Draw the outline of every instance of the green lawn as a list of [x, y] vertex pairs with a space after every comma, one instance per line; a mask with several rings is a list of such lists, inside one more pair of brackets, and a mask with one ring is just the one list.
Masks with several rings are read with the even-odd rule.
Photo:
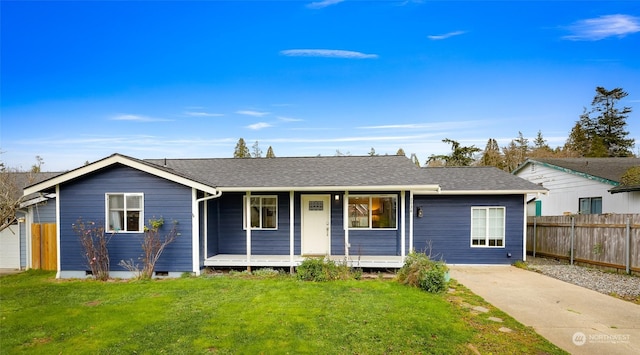
[[[55, 280], [52, 273], [31, 271], [0, 277], [0, 353], [107, 353], [189, 353], [245, 353], [249, 354], [298, 353], [346, 354], [417, 353], [455, 354], [474, 353], [564, 353], [529, 329], [521, 325], [453, 281], [451, 293], [435, 295], [388, 280], [340, 281], [321, 283], [305, 282], [286, 276], [271, 278], [216, 276], [207, 276], [155, 281], [121, 281]], [[475, 313], [470, 306], [483, 306], [490, 309], [488, 313]], [[504, 322], [500, 324], [487, 319], [492, 316], [502, 318]], [[509, 327], [514, 332], [504, 333], [497, 330], [501, 327]]]

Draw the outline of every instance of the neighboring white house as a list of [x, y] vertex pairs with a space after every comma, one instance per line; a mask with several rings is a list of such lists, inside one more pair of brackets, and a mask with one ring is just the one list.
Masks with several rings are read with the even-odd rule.
[[631, 213], [640, 213], [640, 186], [620, 186], [620, 179], [627, 170], [640, 164], [640, 158], [542, 158], [527, 160], [512, 173], [518, 176], [549, 189], [548, 195], [532, 196], [529, 215], [548, 216], [568, 214]]

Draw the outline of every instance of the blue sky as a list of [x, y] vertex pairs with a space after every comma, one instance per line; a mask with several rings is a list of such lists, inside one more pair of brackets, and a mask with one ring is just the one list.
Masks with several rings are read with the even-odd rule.
[[482, 148], [491, 137], [503, 147], [520, 132], [532, 140], [540, 130], [551, 146], [562, 145], [585, 106], [589, 108], [597, 86], [622, 88], [630, 94], [621, 104], [635, 109], [627, 120], [630, 137], [636, 139], [636, 154], [640, 145], [640, 5], [635, 1], [349, 1], [330, 0], [324, 1], [203, 1], [183, 2], [111, 1], [25, 2], [1, 1], [1, 50], [0, 157], [7, 166], [29, 169], [39, 154], [44, 160], [43, 170], [68, 170], [117, 152], [140, 158], [230, 157], [240, 136], [251, 146], [257, 140], [264, 153], [270, 145], [277, 156], [332, 156], [339, 152], [365, 156], [372, 147], [380, 154], [394, 154], [400, 148], [424, 161], [432, 154], [447, 154], [451, 148], [441, 140], [447, 138]]

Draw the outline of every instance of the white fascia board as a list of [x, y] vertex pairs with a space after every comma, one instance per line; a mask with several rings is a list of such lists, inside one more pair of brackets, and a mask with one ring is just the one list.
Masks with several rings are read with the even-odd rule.
[[440, 189], [439, 185], [420, 185], [416, 186], [412, 185], [381, 185], [379, 186], [325, 186], [281, 187], [218, 187], [217, 189], [222, 192], [244, 192], [248, 191], [257, 192], [278, 192], [285, 191], [308, 192], [341, 191], [399, 191], [403, 190], [407, 191], [412, 190], [419, 190], [423, 191], [436, 192]]
[[415, 190], [413, 194], [422, 195], [432, 194], [447, 195], [503, 195], [526, 194], [547, 194], [549, 190], [456, 190], [448, 191], [444, 190], [440, 192], [429, 191], [419, 190]]
[[217, 192], [216, 188], [176, 175], [130, 159], [121, 155], [113, 155], [104, 159], [88, 165], [76, 169], [29, 187], [25, 188], [23, 194], [27, 195], [51, 188], [60, 184], [110, 166], [118, 163], [180, 184], [214, 194]]

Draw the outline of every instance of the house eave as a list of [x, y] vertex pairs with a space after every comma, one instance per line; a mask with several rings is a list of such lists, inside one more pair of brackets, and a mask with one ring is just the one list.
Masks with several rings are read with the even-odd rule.
[[513, 195], [536, 194], [546, 194], [549, 192], [546, 190], [442, 190], [441, 192], [425, 191], [414, 191], [414, 194], [421, 194], [426, 195], [430, 194], [451, 195]]
[[440, 189], [439, 185], [373, 185], [369, 186], [288, 186], [253, 187], [218, 187], [217, 189], [222, 192], [245, 192], [249, 191], [254, 192], [275, 192], [288, 191], [311, 192], [342, 191], [414, 191], [418, 190], [423, 191], [431, 191], [437, 193]]

